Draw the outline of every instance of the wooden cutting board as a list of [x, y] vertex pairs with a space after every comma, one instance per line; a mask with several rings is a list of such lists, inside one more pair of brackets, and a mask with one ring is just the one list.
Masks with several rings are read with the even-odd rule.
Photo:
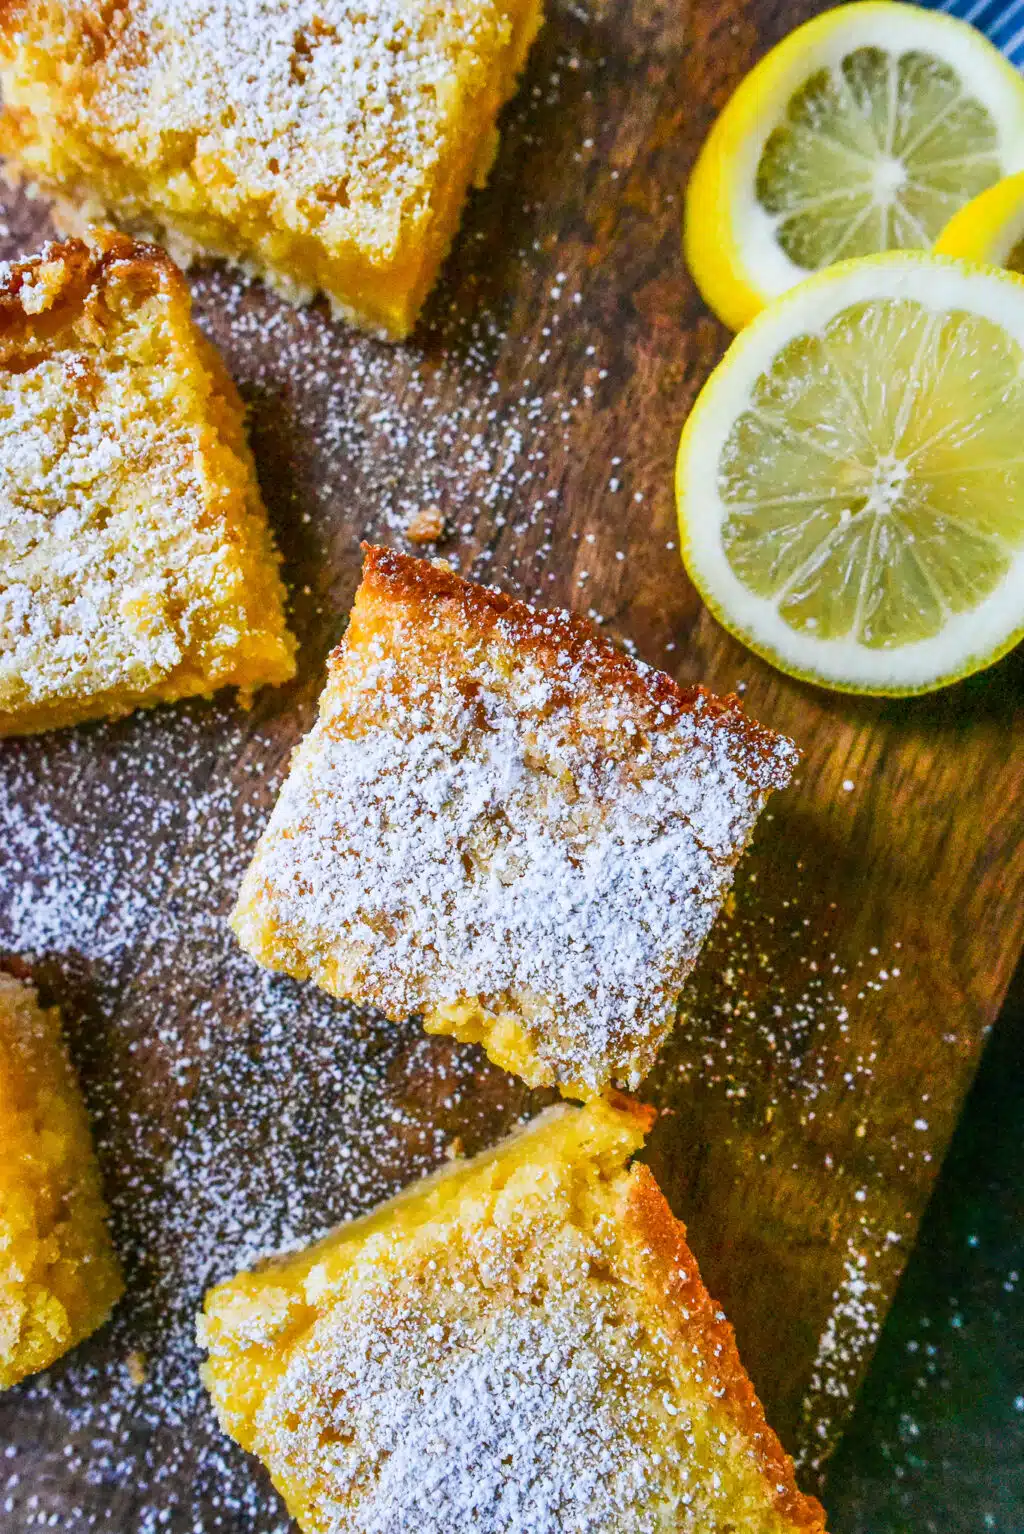
[[[1018, 740], [1024, 721], [1024, 667], [1019, 653], [976, 680], [918, 702], [848, 700], [790, 682], [745, 652], [710, 620], [682, 572], [675, 544], [672, 464], [681, 421], [728, 338], [700, 305], [679, 255], [681, 189], [712, 114], [758, 55], [809, 13], [801, 4], [556, 1], [507, 122], [491, 185], [477, 197], [414, 345], [387, 349], [214, 269], [193, 274], [197, 310], [250, 401], [254, 450], [292, 585], [302, 668], [294, 686], [262, 695], [249, 715], [225, 699], [0, 747], [0, 949], [29, 958], [46, 995], [61, 1002], [95, 1120], [130, 1290], [113, 1324], [63, 1364], [0, 1401], [2, 1527], [260, 1532], [287, 1525], [262, 1474], [216, 1432], [197, 1384], [190, 1322], [205, 1286], [265, 1250], [361, 1210], [440, 1159], [455, 1138], [472, 1152], [542, 1101], [466, 1049], [346, 1008], [305, 987], [260, 974], [235, 950], [222, 919], [292, 748], [312, 720], [326, 654], [341, 634], [358, 575], [361, 536], [397, 543], [415, 510], [439, 505], [451, 531], [440, 550], [466, 572], [541, 601], [592, 612], [645, 659], [721, 692], [738, 689], [754, 716], [791, 734], [805, 754], [797, 782], [773, 803], [684, 1002], [684, 1021], [644, 1094], [663, 1108], [648, 1154], [730, 1319], [770, 1417], [814, 1484], [856, 1392], [984, 1041], [1021, 948], [1024, 869]], [[43, 207], [8, 195], [2, 255], [32, 250], [47, 231]]]

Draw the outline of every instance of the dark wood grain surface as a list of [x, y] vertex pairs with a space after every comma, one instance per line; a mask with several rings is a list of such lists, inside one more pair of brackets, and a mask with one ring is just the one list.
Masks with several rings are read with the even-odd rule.
[[[647, 660], [724, 692], [738, 687], [753, 715], [791, 734], [805, 753], [797, 783], [773, 802], [684, 1001], [682, 1024], [643, 1095], [664, 1109], [647, 1152], [734, 1327], [769, 1416], [814, 1483], [851, 1405], [1023, 937], [1019, 734], [1024, 721], [1022, 656], [928, 700], [893, 702], [840, 698], [788, 681], [744, 651], [711, 621], [682, 572], [675, 545], [672, 464], [681, 421], [728, 338], [695, 296], [678, 249], [682, 186], [712, 114], [756, 57], [811, 10], [803, 5], [555, 2], [512, 109], [490, 186], [478, 196], [412, 346], [389, 350], [213, 268], [193, 273], [197, 312], [246, 394], [261, 479], [286, 560], [301, 654], [297, 683], [262, 695], [249, 715], [225, 699], [0, 747], [0, 948], [28, 957], [47, 997], [61, 1001], [93, 1114], [130, 1290], [112, 1325], [63, 1364], [0, 1400], [0, 1527], [251, 1533], [283, 1527], [279, 1505], [259, 1472], [217, 1434], [198, 1388], [190, 1319], [205, 1286], [279, 1241], [301, 1241], [436, 1163], [454, 1136], [473, 1151], [541, 1101], [467, 1049], [388, 1024], [253, 969], [235, 949], [221, 920], [292, 748], [311, 721], [327, 651], [342, 633], [365, 535], [397, 544], [413, 511], [439, 505], [450, 531], [439, 550], [473, 576], [596, 616]], [[3, 255], [34, 249], [48, 228], [43, 207], [7, 195]]]

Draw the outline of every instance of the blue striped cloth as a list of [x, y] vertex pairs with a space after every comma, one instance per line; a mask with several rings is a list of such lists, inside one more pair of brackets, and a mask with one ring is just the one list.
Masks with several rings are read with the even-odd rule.
[[927, 0], [933, 7], [971, 23], [987, 36], [1009, 59], [1018, 69], [1024, 69], [1024, 0], [937, 0]]

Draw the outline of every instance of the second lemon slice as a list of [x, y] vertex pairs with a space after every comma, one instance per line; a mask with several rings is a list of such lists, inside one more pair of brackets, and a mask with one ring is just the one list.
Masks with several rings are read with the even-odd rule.
[[957, 212], [943, 231], [935, 247], [936, 252], [979, 263], [1001, 266], [1024, 276], [1024, 172], [1005, 178], [987, 189]]
[[700, 395], [682, 434], [676, 472], [682, 556], [698, 589], [720, 622], [786, 672], [839, 690], [903, 694], [930, 690], [986, 666], [1020, 639], [1024, 623], [1024, 282], [994, 268], [974, 268], [932, 254], [904, 252], [842, 263], [794, 288], [738, 337]]
[[686, 195], [685, 246], [689, 265], [708, 305], [733, 329], [743, 328], [765, 304], [804, 277], [839, 260], [893, 249], [930, 247], [957, 209], [1000, 178], [1024, 167], [1024, 80], [976, 29], [941, 14], [890, 0], [863, 0], [829, 11], [791, 34], [750, 72], [720, 115], [699, 157]]

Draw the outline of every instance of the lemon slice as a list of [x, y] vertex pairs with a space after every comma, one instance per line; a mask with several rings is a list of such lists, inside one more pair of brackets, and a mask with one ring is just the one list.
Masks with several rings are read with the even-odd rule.
[[1004, 267], [1019, 274], [1024, 274], [1024, 172], [1003, 179], [980, 194], [954, 215], [942, 233], [934, 249], [940, 253], [976, 262]]
[[738, 331], [774, 298], [813, 272], [840, 260], [900, 248], [930, 248], [957, 209], [1005, 175], [1024, 169], [1024, 80], [973, 27], [937, 12], [884, 0], [866, 0], [827, 12], [792, 33], [748, 74], [716, 122], [695, 165], [686, 198], [684, 245], [692, 274], [707, 303], [727, 325]]
[[1024, 635], [1024, 282], [995, 268], [977, 268], [932, 254], [902, 252], [842, 263], [807, 281], [771, 306], [733, 344], [705, 386], [683, 430], [677, 462], [676, 487], [683, 560], [703, 599], [725, 627], [780, 670], [843, 691], [900, 694], [929, 691], [991, 664]]

